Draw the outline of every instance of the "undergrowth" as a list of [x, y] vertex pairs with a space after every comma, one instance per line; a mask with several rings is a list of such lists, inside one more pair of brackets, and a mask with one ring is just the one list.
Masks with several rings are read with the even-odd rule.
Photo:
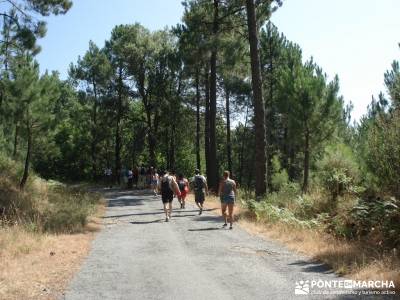
[[5, 226], [14, 225], [21, 225], [29, 230], [41, 232], [68, 233], [73, 233], [82, 231], [87, 223], [88, 216], [93, 213], [96, 206], [100, 199], [99, 195], [93, 193], [89, 193], [77, 188], [72, 188], [58, 182], [50, 181], [46, 181], [33, 174], [29, 178], [28, 182], [22, 191], [19, 187], [19, 182], [22, 172], [22, 166], [12, 160], [0, 156], [0, 203], [1, 225]]

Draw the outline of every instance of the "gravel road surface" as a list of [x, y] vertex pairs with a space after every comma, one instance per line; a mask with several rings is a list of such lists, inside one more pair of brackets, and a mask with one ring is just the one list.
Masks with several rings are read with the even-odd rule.
[[[266, 240], [248, 233], [237, 226], [231, 230], [222, 228], [222, 218], [207, 210], [200, 217], [193, 204], [188, 204], [185, 210], [178, 209], [178, 201], [174, 200], [174, 210], [171, 221], [166, 223], [160, 198], [143, 192], [104, 190], [105, 197], [109, 200], [108, 208], [104, 219], [104, 228], [94, 240], [90, 254], [73, 280], [64, 297], [68, 300], [147, 299], [222, 299], [286, 299], [377, 299], [377, 297], [338, 295], [295, 295], [296, 282], [317, 280], [340, 280], [328, 268], [292, 252], [275, 242]], [[321, 292], [321, 289], [311, 289], [310, 293]], [[302, 286], [307, 293], [307, 282]]]

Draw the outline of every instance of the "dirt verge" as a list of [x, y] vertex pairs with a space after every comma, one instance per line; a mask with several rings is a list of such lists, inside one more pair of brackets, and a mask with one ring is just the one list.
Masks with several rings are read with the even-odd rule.
[[98, 208], [96, 215], [90, 218], [89, 222], [83, 233], [69, 235], [65, 234], [55, 235], [34, 233], [26, 230], [19, 226], [0, 228], [0, 299], [14, 300], [27, 299], [58, 299], [62, 297], [64, 291], [72, 277], [79, 268], [83, 260], [87, 255], [90, 249], [91, 242], [101, 227], [101, 222], [100, 217], [104, 212], [104, 204], [100, 204]]

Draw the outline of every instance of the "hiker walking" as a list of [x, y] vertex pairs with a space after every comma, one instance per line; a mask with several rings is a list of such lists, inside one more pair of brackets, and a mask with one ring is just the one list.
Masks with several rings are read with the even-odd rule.
[[133, 172], [130, 168], [127, 173], [128, 175], [128, 183], [127, 185], [128, 189], [132, 189], [133, 187]]
[[206, 179], [202, 174], [201, 176], [200, 171], [201, 170], [197, 169], [195, 171], [195, 175], [192, 180], [192, 184], [194, 189], [195, 198], [195, 202], [196, 204], [199, 208], [199, 215], [201, 215], [203, 210], [203, 204], [205, 199], [205, 195], [208, 194], [208, 188]]
[[230, 227], [231, 230], [233, 227], [233, 214], [235, 199], [237, 191], [235, 181], [230, 178], [230, 172], [225, 170], [223, 174], [223, 178], [219, 185], [218, 195], [221, 201], [221, 208], [222, 214], [224, 218], [224, 222], [223, 227], [227, 226], [228, 217], [226, 213], [226, 209], [228, 208]]
[[189, 191], [189, 183], [187, 179], [185, 178], [184, 178], [183, 174], [179, 174], [178, 177], [177, 183], [181, 194], [182, 195], [178, 196], [178, 201], [179, 201], [181, 205], [181, 209], [184, 209], [185, 207], [185, 202], [186, 196]]
[[151, 188], [155, 197], [157, 194], [157, 190], [159, 179], [159, 174], [158, 174], [156, 169], [152, 167], [151, 170]]
[[169, 221], [171, 217], [172, 207], [172, 203], [175, 192], [180, 197], [180, 193], [179, 188], [176, 182], [174, 177], [170, 175], [168, 171], [163, 174], [161, 172], [162, 176], [159, 181], [158, 188], [159, 192], [161, 193], [161, 197], [166, 218], [166, 222], [170, 222]]

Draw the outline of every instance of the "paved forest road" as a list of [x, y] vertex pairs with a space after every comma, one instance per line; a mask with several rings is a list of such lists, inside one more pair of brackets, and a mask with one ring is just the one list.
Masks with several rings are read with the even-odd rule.
[[[363, 299], [362, 295], [352, 298], [348, 296], [299, 296], [294, 293], [296, 281], [320, 279], [326, 280], [338, 278], [323, 266], [309, 262], [306, 258], [294, 254], [274, 242], [267, 241], [247, 233], [237, 226], [232, 230], [221, 228], [221, 218], [207, 211], [200, 216], [192, 203], [184, 210], [177, 209], [173, 212], [171, 221], [166, 224], [160, 198], [147, 194], [129, 191], [105, 190], [105, 195], [109, 202], [109, 207], [104, 218], [105, 228], [97, 235], [90, 254], [71, 284], [65, 296], [66, 300], [149, 299], [202, 299], [329, 299]], [[178, 207], [176, 198], [173, 204]]]

